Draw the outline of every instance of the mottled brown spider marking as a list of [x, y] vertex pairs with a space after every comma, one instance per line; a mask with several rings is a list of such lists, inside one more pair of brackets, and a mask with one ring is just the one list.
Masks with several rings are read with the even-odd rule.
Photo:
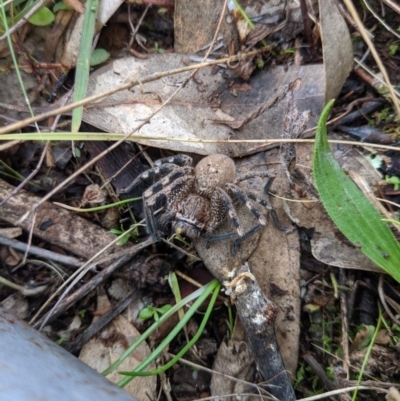
[[144, 211], [148, 230], [155, 240], [159, 239], [158, 228], [153, 209], [162, 199], [166, 199], [165, 203], [166, 209], [159, 222], [164, 227], [169, 224], [175, 233], [183, 234], [190, 238], [212, 233], [224, 220], [228, 216], [240, 237], [245, 237], [245, 233], [239, 219], [233, 203], [232, 196], [241, 201], [258, 220], [261, 225], [267, 225], [266, 218], [257, 205], [272, 209], [267, 200], [259, 198], [253, 193], [242, 188], [238, 185], [241, 181], [256, 177], [272, 177], [267, 171], [255, 171], [236, 177], [236, 171], [234, 161], [227, 156], [220, 154], [216, 154], [204, 158], [194, 167], [192, 167], [192, 159], [185, 155], [178, 155], [161, 159], [155, 162], [155, 167], [139, 175], [129, 187], [129, 191], [141, 181], [152, 179], [159, 179], [143, 193]]

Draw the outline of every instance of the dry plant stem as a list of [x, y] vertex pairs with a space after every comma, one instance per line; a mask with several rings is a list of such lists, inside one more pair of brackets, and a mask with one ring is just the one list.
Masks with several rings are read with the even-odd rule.
[[[42, 164], [50, 144], [50, 141], [47, 141], [44, 148], [40, 158], [35, 169], [31, 172], [31, 174], [22, 181], [11, 193], [0, 202], [0, 207], [5, 203], [21, 189], [36, 175], [40, 168]], [[55, 118], [51, 128], [51, 132], [54, 132], [56, 128], [61, 115], [57, 115]], [[71, 92], [70, 93], [68, 97], [67, 95], [64, 99], [66, 103], [69, 100]], [[26, 259], [26, 255], [25, 254], [24, 259]]]
[[304, 354], [303, 358], [311, 368], [315, 374], [319, 377], [322, 382], [323, 388], [329, 390], [329, 391], [336, 390], [338, 387], [326, 374], [324, 369], [318, 361], [310, 354]]
[[168, 240], [165, 239], [161, 237], [161, 241], [162, 241], [169, 245], [169, 246], [174, 248], [180, 252], [196, 261], [200, 261], [202, 260], [198, 257], [194, 255], [187, 252], [173, 243]]
[[75, 267], [80, 267], [85, 263], [74, 257], [62, 255], [48, 250], [31, 245], [29, 248], [27, 244], [22, 242], [14, 240], [0, 236], [0, 244], [11, 247], [15, 249], [20, 251], [27, 252], [30, 254], [35, 255], [41, 258], [50, 260], [70, 266]]
[[128, 49], [130, 49], [135, 39], [135, 37], [142, 23], [142, 22], [148, 11], [151, 6], [151, 4], [148, 4], [142, 14], [137, 24], [136, 29], [133, 25], [131, 18], [130, 9], [131, 11], [131, 4], [128, 4], [128, 11], [129, 25], [132, 31], [130, 40], [128, 45]]
[[[41, 318], [34, 326], [37, 328], [43, 325], [47, 320], [52, 319], [58, 316], [96, 287], [104, 281], [119, 268], [129, 261], [134, 256], [143, 249], [152, 244], [153, 240], [150, 238], [149, 238], [131, 248], [131, 253], [121, 257], [99, 273], [90, 281], [60, 302], [51, 312], [51, 317], [50, 312]], [[35, 316], [32, 320], [36, 319], [36, 316]], [[32, 324], [31, 320], [30, 324]]]
[[383, 286], [384, 282], [384, 277], [382, 273], [379, 278], [378, 288], [378, 292], [381, 303], [385, 310], [394, 322], [398, 325], [400, 325], [400, 321], [394, 316], [391, 310], [387, 304]]
[[[381, 389], [371, 386], [372, 387], [364, 386], [355, 386], [337, 390], [336, 390], [310, 397], [299, 399], [296, 401], [314, 401], [323, 400], [332, 397], [336, 395], [340, 395], [349, 392], [351, 392], [357, 389], [362, 390], [376, 390], [382, 392]], [[255, 396], [254, 394], [250, 393], [230, 393], [232, 394], [220, 395], [217, 397], [213, 396], [202, 398], [201, 397], [201, 401], [211, 401], [228, 399], [249, 399], [266, 400], [270, 400], [279, 401], [274, 397], [262, 395]], [[383, 392], [387, 393], [386, 391]]]
[[386, 23], [373, 9], [370, 5], [367, 0], [364, 0], [364, 3], [368, 9], [379, 22], [391, 33], [398, 38], [400, 38], [400, 35], [389, 26]]
[[[348, 334], [348, 315], [347, 300], [347, 296], [346, 292], [340, 289], [340, 300], [342, 327], [342, 338], [341, 340], [343, 356], [343, 368], [346, 373], [346, 379], [350, 378], [349, 377], [349, 367], [350, 363], [349, 354], [349, 348], [348, 343], [349, 345]], [[339, 270], [340, 277], [339, 281], [342, 288], [346, 285], [346, 273], [343, 268]]]
[[396, 1], [390, 0], [380, 0], [395, 11], [399, 14], [400, 14], [400, 7], [399, 3], [394, 2]]
[[[218, 371], [213, 370], [180, 357], [179, 362], [179, 363], [208, 373], [212, 375], [218, 375], [223, 377], [227, 379], [238, 383], [242, 383], [248, 386], [254, 387], [257, 391], [261, 394], [261, 393], [268, 394], [263, 388], [258, 385], [257, 384], [248, 382], [237, 378]], [[171, 353], [166, 353], [172, 358], [177, 356]], [[271, 397], [267, 398], [271, 400]], [[218, 397], [222, 397], [221, 395]]]
[[[31, 218], [30, 228], [28, 234], [28, 249], [31, 247], [33, 235], [34, 228], [37, 215], [37, 210], [36, 210], [32, 213]], [[27, 250], [24, 255], [22, 262], [23, 265], [24, 263], [25, 265], [28, 254], [28, 250]]]
[[0, 36], [0, 41], [4, 40], [7, 36], [12, 34], [26, 23], [27, 23], [30, 17], [45, 4], [48, 0], [39, 0], [31, 10], [20, 20], [7, 31], [7, 32]]
[[377, 63], [378, 67], [382, 74], [389, 91], [392, 101], [398, 117], [400, 118], [400, 106], [399, 101], [396, 96], [394, 92], [393, 86], [391, 84], [389, 77], [385, 68], [382, 62], [368, 33], [365, 29], [356, 9], [355, 8], [353, 2], [350, 0], [344, 0], [346, 6], [356, 23], [358, 27], [359, 31], [370, 50], [372, 55]]
[[344, 18], [350, 26], [356, 30], [358, 30], [356, 24], [352, 18], [349, 14], [347, 10], [344, 6], [340, 0], [334, 0], [334, 2], [339, 11]]
[[[52, 317], [52, 313], [69, 292], [89, 270], [93, 268], [92, 262], [99, 256], [107, 249], [116, 243], [124, 236], [135, 229], [137, 226], [132, 226], [129, 230], [117, 237], [112, 241], [105, 247], [98, 252], [93, 256], [82, 266], [73, 274], [54, 292], [39, 310], [35, 315], [30, 322], [30, 325], [43, 310], [55, 297], [59, 292], [71, 282], [71, 283], [66, 289], [60, 297], [56, 303], [47, 315], [48, 316], [44, 321], [40, 329], [41, 330], [46, 322], [48, 318]], [[139, 247], [137, 248], [143, 249], [147, 244], [148, 240], [144, 241], [145, 246], [142, 246], [143, 243], [138, 244], [133, 248]], [[148, 242], [152, 243], [153, 241]]]
[[139, 298], [141, 294], [139, 290], [134, 290], [116, 305], [111, 309], [94, 322], [82, 333], [73, 341], [68, 343], [62, 343], [62, 346], [71, 353], [74, 353], [81, 349], [84, 344], [88, 341], [101, 330], [116, 317], [122, 313], [130, 304]]
[[34, 170], [16, 187], [15, 187], [13, 191], [6, 196], [0, 203], [0, 207], [5, 203], [21, 189], [36, 175], [40, 168], [42, 164], [47, 151], [51, 141], [47, 141], [43, 150], [40, 158]]
[[[260, 49], [241, 54], [207, 62], [183, 67], [168, 71], [155, 73], [148, 76], [142, 79], [133, 80], [114, 88], [92, 96], [77, 102], [55, 109], [49, 111], [40, 115], [28, 118], [22, 121], [8, 125], [0, 129], [0, 134], [16, 131], [30, 124], [58, 114], [63, 114], [76, 108], [93, 102], [123, 90], [128, 89], [172, 75], [197, 69], [240, 60], [248, 58], [269, 51], [272, 46], [267, 46]], [[126, 135], [128, 138], [131, 134]]]
[[14, 140], [16, 141], [11, 141], [4, 143], [0, 144], [0, 152], [4, 151], [14, 146], [23, 142], [24, 141], [18, 140]]

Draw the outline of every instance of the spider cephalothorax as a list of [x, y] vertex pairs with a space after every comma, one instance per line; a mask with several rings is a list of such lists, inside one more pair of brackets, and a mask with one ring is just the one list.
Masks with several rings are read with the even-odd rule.
[[261, 225], [267, 225], [266, 218], [255, 204], [259, 204], [268, 209], [272, 208], [267, 201], [258, 197], [253, 193], [245, 190], [237, 184], [241, 181], [256, 177], [272, 177], [268, 171], [253, 171], [236, 177], [235, 165], [232, 159], [222, 154], [214, 154], [204, 158], [193, 168], [192, 159], [184, 154], [161, 159], [155, 162], [155, 167], [148, 170], [138, 176], [135, 180], [124, 192], [128, 192], [141, 181], [151, 178], [158, 180], [143, 193], [143, 203], [147, 226], [150, 233], [154, 239], [159, 239], [158, 228], [154, 216], [154, 207], [162, 198], [166, 198], [166, 210], [160, 220], [161, 225], [171, 224], [172, 230], [176, 233], [183, 234], [190, 238], [196, 238], [202, 235], [212, 233], [228, 215], [240, 237], [245, 234], [242, 227], [233, 204], [232, 196], [242, 201], [258, 220]]

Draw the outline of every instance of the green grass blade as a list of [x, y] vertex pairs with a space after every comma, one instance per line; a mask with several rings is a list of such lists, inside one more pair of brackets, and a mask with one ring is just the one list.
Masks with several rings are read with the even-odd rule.
[[[95, 24], [99, 2], [99, 0], [87, 0], [82, 32], [80, 48], [76, 67], [75, 80], [75, 85], [73, 99], [74, 102], [84, 99], [86, 94], [89, 77], [92, 41], [95, 30]], [[79, 107], [73, 110], [71, 129], [72, 132], [78, 132], [82, 119], [83, 111], [83, 107]]]
[[334, 101], [330, 101], [324, 109], [319, 120], [316, 134], [313, 158], [313, 172], [315, 184], [322, 202], [329, 215], [340, 231], [372, 261], [400, 282], [400, 246], [386, 223], [382, 221], [382, 216], [353, 182], [349, 179], [333, 156], [327, 138], [326, 121]]

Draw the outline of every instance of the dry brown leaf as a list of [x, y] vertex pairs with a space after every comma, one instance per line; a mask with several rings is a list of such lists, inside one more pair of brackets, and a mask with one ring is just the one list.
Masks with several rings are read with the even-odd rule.
[[[87, 342], [83, 347], [80, 354], [79, 359], [97, 371], [101, 372], [118, 359], [126, 350], [130, 345], [140, 337], [140, 333], [136, 329], [127, 319], [119, 315], [96, 336]], [[138, 399], [138, 400], [155, 399], [156, 395], [156, 386], [157, 380], [156, 376], [149, 376], [147, 377], [137, 377], [125, 386], [124, 390]], [[151, 352], [146, 343], [142, 343], [119, 367], [117, 370], [106, 376], [110, 381], [116, 383], [125, 377], [116, 371], [131, 371], [143, 361]], [[105, 310], [111, 306], [106, 295], [103, 293], [98, 296], [97, 306], [98, 310]], [[154, 369], [154, 363], [148, 369]]]

